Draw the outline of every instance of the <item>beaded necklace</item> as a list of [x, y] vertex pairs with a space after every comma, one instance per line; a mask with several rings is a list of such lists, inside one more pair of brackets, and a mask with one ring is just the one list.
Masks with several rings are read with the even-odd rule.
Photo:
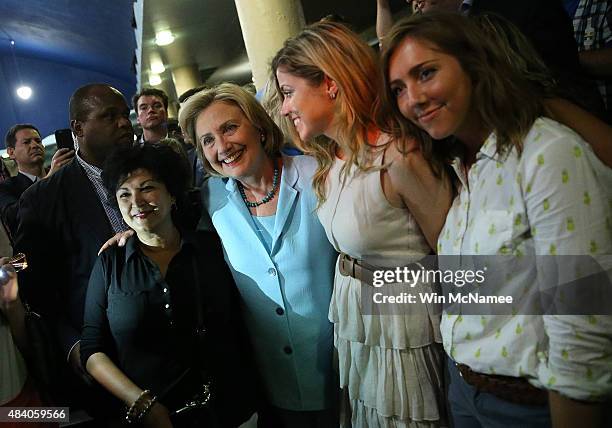
[[272, 187], [272, 189], [266, 194], [262, 200], [253, 202], [248, 201], [242, 183], [238, 180], [238, 187], [243, 200], [245, 202], [246, 206], [250, 208], [254, 208], [267, 203], [274, 198], [278, 187], [278, 183], [279, 169], [275, 167], [274, 172]]

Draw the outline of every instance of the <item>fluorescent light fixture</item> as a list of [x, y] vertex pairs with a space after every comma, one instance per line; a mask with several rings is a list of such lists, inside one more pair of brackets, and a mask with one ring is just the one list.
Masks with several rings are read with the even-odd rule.
[[159, 46], [163, 46], [171, 44], [174, 40], [174, 36], [170, 30], [165, 30], [156, 33], [155, 43]]
[[30, 87], [26, 86], [22, 86], [18, 88], [17, 88], [16, 92], [19, 97], [24, 100], [26, 100], [30, 98], [32, 94], [32, 90]]
[[165, 67], [163, 63], [161, 62], [152, 62], [151, 65], [151, 71], [156, 74], [160, 74], [164, 72], [165, 71]]
[[153, 86], [159, 85], [162, 81], [161, 77], [157, 74], [150, 74], [149, 77], [149, 84]]

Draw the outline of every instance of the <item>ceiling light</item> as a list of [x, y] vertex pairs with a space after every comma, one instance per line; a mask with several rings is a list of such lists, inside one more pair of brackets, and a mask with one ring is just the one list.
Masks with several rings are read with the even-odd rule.
[[163, 46], [171, 44], [174, 40], [174, 36], [170, 30], [165, 30], [157, 33], [156, 34], [155, 43], [159, 46]]
[[26, 100], [30, 98], [32, 94], [32, 90], [30, 87], [26, 86], [22, 86], [18, 88], [17, 88], [16, 92], [19, 97], [24, 100]]
[[149, 77], [149, 84], [153, 86], [159, 85], [162, 81], [161, 77], [157, 74], [150, 74]]
[[161, 62], [152, 62], [151, 65], [151, 71], [156, 74], [160, 74], [164, 72], [165, 71], [165, 67], [163, 63]]

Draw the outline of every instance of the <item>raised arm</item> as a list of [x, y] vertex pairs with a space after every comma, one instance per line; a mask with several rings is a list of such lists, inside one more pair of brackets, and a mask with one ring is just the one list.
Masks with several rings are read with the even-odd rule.
[[391, 10], [389, 4], [388, 0], [377, 0], [376, 27], [376, 31], [377, 37], [379, 41], [380, 46], [382, 47], [384, 38], [391, 28], [393, 24], [393, 19]]

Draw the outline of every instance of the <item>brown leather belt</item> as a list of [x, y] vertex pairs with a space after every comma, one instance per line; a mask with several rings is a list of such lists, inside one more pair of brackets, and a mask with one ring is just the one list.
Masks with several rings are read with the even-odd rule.
[[[340, 253], [339, 268], [340, 273], [344, 276], [349, 276], [371, 285], [374, 272], [386, 268], [382, 268], [371, 265], [358, 259], [353, 258], [345, 253]], [[419, 270], [425, 268], [421, 262], [414, 262], [402, 267], [407, 267], [410, 269]]]
[[474, 372], [467, 365], [456, 363], [455, 364], [462, 378], [469, 384], [474, 387], [479, 391], [489, 393], [499, 398], [513, 403], [525, 405], [546, 405], [548, 402], [548, 395], [546, 390], [537, 388], [530, 384], [525, 378], [497, 375], [490, 375]]
[[377, 268], [364, 262], [357, 259], [351, 257], [345, 253], [341, 253], [339, 261], [339, 269], [340, 273], [344, 276], [349, 276], [359, 280], [364, 281], [370, 283], [373, 276], [373, 273]]

